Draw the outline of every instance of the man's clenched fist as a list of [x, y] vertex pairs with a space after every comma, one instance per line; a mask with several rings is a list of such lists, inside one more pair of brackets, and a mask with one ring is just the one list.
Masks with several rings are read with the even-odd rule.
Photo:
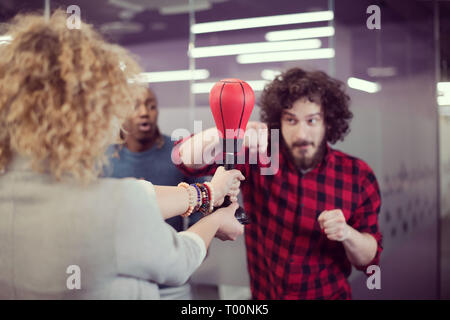
[[343, 212], [339, 208], [334, 210], [325, 210], [319, 215], [318, 220], [320, 227], [324, 232], [329, 240], [338, 241], [344, 241], [349, 237], [350, 233], [350, 226], [347, 225]]

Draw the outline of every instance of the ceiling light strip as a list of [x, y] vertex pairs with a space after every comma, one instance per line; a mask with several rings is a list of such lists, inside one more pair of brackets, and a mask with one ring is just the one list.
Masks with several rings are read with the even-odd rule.
[[193, 48], [190, 55], [194, 58], [198, 58], [222, 56], [263, 52], [308, 49], [315, 49], [321, 47], [322, 43], [319, 39], [311, 39], [307, 40], [290, 41], [274, 42], [261, 42], [237, 44], [214, 46], [201, 47]]
[[294, 51], [278, 52], [262, 53], [248, 54], [238, 55], [236, 59], [238, 63], [243, 64], [261, 63], [270, 62], [289, 61], [304, 60], [327, 59], [333, 58], [335, 56], [335, 52], [333, 48], [320, 48], [322, 49], [304, 50]]
[[235, 30], [273, 26], [304, 23], [323, 21], [329, 21], [334, 19], [334, 15], [333, 11], [319, 11], [315, 12], [299, 13], [281, 15], [260, 17], [252, 18], [238, 19], [201, 23], [195, 24], [191, 26], [191, 33], [197, 34], [217, 32]]
[[144, 72], [139, 75], [139, 82], [146, 83], [152, 83], [167, 82], [178, 81], [199, 80], [203, 80], [208, 78], [210, 74], [208, 70], [204, 69], [199, 69], [197, 70], [176, 70], [172, 71], [150, 72]]
[[[212, 88], [216, 83], [217, 82], [203, 82], [201, 83], [194, 83], [191, 87], [191, 89], [192, 93], [196, 94], [200, 94], [209, 93]], [[261, 91], [265, 88], [263, 87], [269, 82], [265, 80], [255, 80], [251, 81], [245, 81], [252, 87], [253, 91]]]
[[375, 82], [371, 82], [366, 80], [360, 79], [354, 77], [350, 77], [349, 79], [348, 77], [347, 83], [350, 88], [370, 93], [375, 93], [381, 90], [381, 85]]
[[335, 30], [333, 26], [327, 26], [325, 27], [307, 28], [290, 30], [276, 31], [269, 32], [265, 34], [265, 39], [268, 41], [282, 41], [300, 39], [328, 37], [334, 36]]

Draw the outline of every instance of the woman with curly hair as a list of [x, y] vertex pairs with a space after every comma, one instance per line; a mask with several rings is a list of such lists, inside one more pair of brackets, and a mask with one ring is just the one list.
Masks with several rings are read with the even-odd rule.
[[[217, 231], [222, 240], [233, 240], [243, 232], [243, 228], [234, 217], [236, 203], [208, 215], [228, 194], [235, 202], [242, 176], [240, 172], [220, 170], [209, 183], [173, 187], [153, 186], [150, 182], [133, 179], [97, 179], [105, 162], [105, 150], [119, 134], [120, 124], [132, 113], [135, 101], [145, 90], [133, 81], [140, 70], [135, 61], [122, 48], [106, 43], [88, 24], [82, 24], [80, 29], [67, 29], [65, 12], [56, 11], [47, 22], [39, 15], [19, 15], [8, 26], [7, 32], [13, 39], [10, 44], [0, 46], [0, 299], [87, 298], [159, 299], [157, 283], [175, 285], [184, 283], [200, 264], [212, 239]], [[199, 208], [206, 216], [186, 231], [178, 233], [163, 220], [179, 214], [188, 215]]]
[[[242, 171], [246, 178], [242, 188], [245, 210], [252, 222], [245, 230], [248, 266], [252, 294], [254, 299], [351, 299], [351, 289], [347, 280], [353, 266], [365, 272], [368, 265], [378, 264], [382, 249], [381, 242], [382, 237], [378, 225], [378, 216], [381, 204], [379, 188], [374, 174], [370, 167], [363, 161], [334, 149], [329, 145], [343, 139], [348, 132], [352, 114], [349, 108], [350, 99], [344, 90], [341, 82], [320, 71], [309, 72], [298, 68], [292, 68], [281, 74], [265, 87], [260, 100], [262, 123], [249, 123], [247, 129], [271, 129], [270, 141], [266, 130], [252, 136], [260, 138], [245, 140], [250, 152], [258, 150], [263, 156], [269, 144], [272, 151], [271, 160], [278, 163], [278, 169], [268, 175], [261, 172], [268, 164], [261, 156], [256, 164], [240, 164], [235, 167]], [[193, 146], [196, 153], [220, 143], [214, 128], [192, 137], [176, 147], [183, 164], [179, 167], [188, 174], [211, 174], [216, 168], [211, 164], [196, 165], [188, 152]], [[281, 130], [280, 141], [274, 141], [273, 137]]]

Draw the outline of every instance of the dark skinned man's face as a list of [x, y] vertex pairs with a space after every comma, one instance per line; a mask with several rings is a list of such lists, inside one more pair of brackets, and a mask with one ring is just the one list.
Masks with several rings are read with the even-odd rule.
[[135, 109], [132, 115], [128, 120], [125, 125], [125, 129], [127, 130], [127, 139], [130, 138], [136, 140], [141, 143], [144, 143], [149, 140], [153, 140], [154, 136], [156, 132], [158, 116], [158, 103], [156, 99], [155, 95], [152, 91], [148, 90], [144, 96], [139, 99], [136, 103]]
[[124, 128], [127, 132], [125, 138], [127, 143], [137, 144], [141, 145], [152, 144], [156, 137], [158, 112], [156, 95], [151, 90], [147, 90], [145, 94], [136, 102], [135, 110], [130, 118], [125, 122]]

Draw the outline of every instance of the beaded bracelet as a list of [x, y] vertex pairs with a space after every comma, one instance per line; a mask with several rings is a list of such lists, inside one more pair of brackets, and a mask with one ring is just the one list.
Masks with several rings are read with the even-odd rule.
[[198, 209], [198, 211], [202, 212], [203, 214], [205, 213], [202, 211], [202, 207], [203, 207], [205, 200], [206, 202], [206, 197], [201, 186], [201, 184], [197, 183], [195, 183], [196, 189], [197, 187], [200, 191], [201, 195], [201, 200], [200, 205]]
[[205, 182], [204, 184], [207, 188], [209, 192], [210, 196], [210, 200], [209, 213], [213, 213], [212, 212], [214, 209], [214, 190], [212, 184], [209, 182]]
[[206, 215], [212, 213], [214, 209], [214, 189], [211, 183], [207, 182], [205, 182], [201, 186], [205, 195], [206, 195], [206, 202], [204, 202], [202, 209], [203, 214]]
[[195, 196], [190, 187], [187, 183], [183, 182], [181, 182], [176, 186], [185, 188], [188, 193], [189, 201], [189, 206], [186, 212], [181, 215], [181, 216], [186, 217], [190, 216], [194, 210], [195, 206]]
[[202, 207], [202, 211], [205, 215], [208, 214], [209, 214], [210, 201], [210, 197], [209, 192], [207, 188], [204, 184], [202, 184], [202, 188], [205, 196], [205, 201], [203, 201]]
[[178, 184], [179, 187], [183, 187], [187, 190], [189, 198], [189, 206], [186, 212], [181, 215], [184, 217], [190, 216], [193, 212], [200, 211], [204, 215], [210, 214], [214, 209], [214, 190], [212, 184], [208, 182], [202, 183], [195, 183], [190, 185], [184, 182]]
[[202, 198], [201, 191], [198, 186], [194, 183], [194, 184], [189, 185], [196, 190], [197, 196], [197, 201], [193, 210], [194, 211], [198, 211], [202, 203]]

